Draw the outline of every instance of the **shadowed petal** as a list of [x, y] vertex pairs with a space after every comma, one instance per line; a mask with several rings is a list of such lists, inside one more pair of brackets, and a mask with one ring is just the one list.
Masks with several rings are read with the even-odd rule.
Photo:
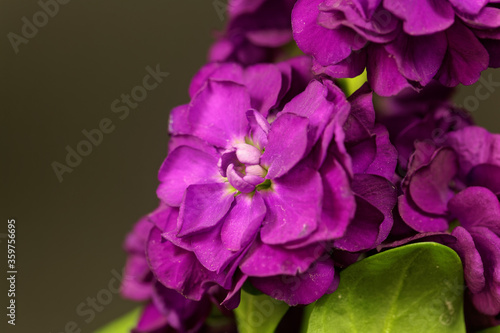
[[279, 246], [269, 245], [263, 244], [258, 238], [253, 244], [249, 251], [243, 260], [240, 266], [241, 271], [249, 276], [260, 277], [285, 274], [286, 275], [295, 275], [306, 271], [314, 261], [323, 255], [325, 248], [320, 244], [312, 245], [299, 249], [289, 250]]
[[151, 233], [148, 241], [147, 254], [150, 266], [158, 281], [168, 288], [176, 290], [186, 297], [193, 300], [200, 300], [210, 286], [216, 283], [223, 286], [224, 274], [217, 274], [208, 270], [201, 265], [193, 253], [177, 247], [168, 241], [162, 239], [160, 230], [154, 228]]
[[335, 272], [333, 262], [329, 261], [318, 261], [309, 269], [305, 272], [296, 276], [289, 276], [283, 275], [260, 278], [251, 277], [250, 280], [253, 286], [274, 298], [286, 302], [289, 306], [294, 306], [300, 304], [309, 304], [317, 300], [328, 292], [332, 292], [336, 289], [331, 288], [334, 281]]

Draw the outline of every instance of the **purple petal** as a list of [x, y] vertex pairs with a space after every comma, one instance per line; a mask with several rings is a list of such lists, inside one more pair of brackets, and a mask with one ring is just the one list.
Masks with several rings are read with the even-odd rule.
[[234, 146], [236, 149], [236, 155], [239, 161], [244, 164], [247, 165], [255, 165], [260, 163], [260, 157], [262, 153], [259, 149], [249, 144], [243, 143], [239, 143]]
[[328, 292], [333, 292], [331, 286], [334, 281], [335, 272], [334, 267], [332, 262], [317, 261], [315, 265], [305, 272], [296, 276], [290, 276], [282, 275], [269, 277], [259, 278], [254, 277], [250, 279], [251, 283], [258, 289], [276, 299], [286, 302], [288, 305], [293, 306], [300, 304], [309, 304], [317, 300]]
[[298, 0], [292, 12], [292, 27], [295, 40], [298, 46], [304, 53], [313, 55], [316, 61], [322, 66], [327, 66], [331, 64], [335, 64], [345, 59], [351, 54], [351, 50], [358, 50], [364, 46], [366, 40], [349, 28], [344, 27], [340, 27], [334, 30], [331, 30], [321, 26], [317, 22], [319, 11], [318, 6], [325, 0]]
[[383, 96], [391, 96], [397, 94], [403, 89], [411, 86], [403, 75], [399, 71], [397, 64], [393, 56], [392, 56], [385, 50], [383, 46], [375, 45], [371, 45], [369, 51], [370, 55], [368, 58], [367, 69], [368, 81], [377, 94]]
[[450, 244], [449, 246], [454, 249], [461, 258], [464, 268], [464, 276], [468, 287], [472, 293], [477, 293], [484, 289], [485, 285], [485, 281], [483, 263], [480, 255], [476, 248], [474, 241], [471, 235], [467, 230], [460, 226], [458, 226], [453, 230], [452, 235], [456, 237], [457, 241], [455, 244]]
[[226, 309], [231, 310], [235, 309], [239, 306], [241, 297], [241, 289], [246, 281], [247, 281], [248, 276], [239, 272], [240, 273], [236, 275], [235, 281], [236, 280], [233, 287], [229, 292], [226, 297], [221, 303], [221, 306], [224, 306]]
[[168, 129], [170, 134], [174, 135], [185, 134], [190, 132], [191, 128], [189, 123], [188, 118], [189, 105], [181, 105], [176, 107], [171, 110], [169, 118], [169, 125]]
[[193, 148], [185, 146], [182, 146], [177, 148], [169, 154], [160, 169], [158, 178], [161, 183], [157, 190], [158, 197], [171, 206], [180, 206], [184, 193], [189, 185], [196, 184], [202, 184], [218, 182], [222, 181], [219, 174], [217, 166], [217, 159], [213, 156]]
[[261, 238], [264, 243], [269, 244], [284, 244], [288, 242], [296, 241], [306, 237], [316, 230], [321, 212], [322, 198], [323, 194], [322, 187], [322, 181], [318, 172], [308, 167], [302, 165], [298, 165], [284, 176], [273, 180], [273, 184], [271, 190], [261, 191], [268, 210], [261, 231]]
[[193, 332], [198, 330], [203, 324], [206, 318], [210, 313], [211, 305], [208, 297], [204, 297], [201, 301], [193, 301], [186, 298], [175, 290], [169, 289], [157, 282], [155, 284], [155, 292], [153, 295], [153, 303], [162, 315], [167, 318], [168, 325], [177, 330], [183, 332]]
[[392, 180], [394, 176], [397, 164], [397, 159], [398, 153], [396, 149], [390, 141], [389, 134], [386, 128], [382, 125], [378, 125], [374, 131], [376, 134], [376, 144], [377, 152], [373, 161], [365, 171], [365, 173], [370, 174], [378, 175], [387, 179]]
[[[309, 144], [311, 146], [316, 143], [333, 114], [334, 110], [334, 105], [331, 101], [327, 99], [329, 92], [328, 88], [319, 81], [313, 80], [307, 87], [305, 91], [300, 94], [290, 101], [284, 108], [281, 114], [289, 113], [309, 119], [309, 134], [312, 139]], [[341, 92], [338, 93], [343, 95]]]
[[447, 1], [422, 0], [416, 1], [388, 0], [384, 0], [384, 7], [404, 21], [403, 27], [405, 32], [411, 35], [427, 35], [447, 29], [453, 24], [455, 14], [453, 9]]
[[438, 151], [435, 155], [430, 164], [421, 168], [415, 172], [410, 180], [409, 188], [409, 192], [414, 203], [426, 213], [441, 215], [446, 214], [448, 201], [454, 192], [449, 188], [450, 181], [456, 176], [458, 169], [457, 159], [453, 150], [445, 148]]
[[238, 84], [227, 81], [215, 81], [209, 80], [204, 88], [199, 91], [190, 104], [188, 118], [190, 129], [189, 133], [183, 133], [196, 136], [215, 146], [229, 148], [236, 140], [243, 141], [247, 131], [248, 122], [246, 116], [246, 112], [250, 107], [250, 97], [246, 88]]
[[472, 300], [477, 309], [484, 314], [495, 316], [499, 314], [500, 310], [500, 240], [499, 236], [489, 229], [482, 227], [476, 227], [471, 230], [471, 234], [482, 259], [485, 270], [486, 284], [486, 288], [481, 292], [472, 295]]
[[471, 27], [471, 28], [488, 30], [489, 29], [493, 30], [500, 26], [500, 22], [499, 18], [500, 14], [500, 9], [493, 7], [484, 7], [479, 13], [479, 15], [472, 16], [466, 15], [460, 15], [460, 16], [467, 26]]
[[263, 116], [267, 116], [271, 108], [276, 105], [281, 88], [282, 82], [282, 76], [278, 67], [272, 64], [260, 64], [258, 65], [248, 67], [244, 73], [244, 82], [250, 93], [251, 99], [251, 107], [259, 111]]
[[497, 195], [500, 195], [500, 166], [489, 164], [480, 164], [474, 167], [473, 167], [467, 176], [467, 182], [468, 186], [480, 186], [485, 187], [489, 189]]
[[249, 133], [250, 137], [257, 145], [261, 149], [267, 146], [268, 141], [267, 136], [269, 132], [270, 126], [268, 122], [264, 116], [255, 110], [250, 110], [246, 113], [249, 125]]
[[227, 249], [234, 251], [238, 251], [249, 244], [250, 241], [254, 238], [260, 227], [266, 213], [266, 207], [263, 199], [260, 193], [256, 192], [253, 196], [249, 195], [238, 195], [235, 200], [235, 205], [229, 212], [224, 219], [221, 234], [222, 242]]
[[168, 288], [173, 289], [177, 291], [186, 297], [193, 300], [200, 300], [203, 296], [208, 288], [216, 283], [222, 285], [224, 277], [223, 273], [219, 275], [204, 268], [192, 252], [186, 251], [174, 245], [168, 241], [162, 239], [160, 230], [156, 228], [152, 230], [148, 243], [147, 254], [150, 266], [158, 281]]
[[143, 253], [139, 255], [135, 254], [129, 255], [124, 270], [124, 278], [123, 278], [120, 290], [122, 297], [136, 301], [146, 301], [151, 297], [152, 287], [151, 281], [152, 277], [145, 255], [145, 248]]
[[443, 85], [451, 87], [455, 86], [459, 84], [470, 85], [477, 81], [480, 77], [481, 72], [487, 69], [489, 62], [489, 56], [487, 51], [484, 47], [478, 40], [472, 32], [461, 23], [457, 21], [453, 26], [446, 31], [448, 42], [448, 51], [441, 68], [436, 77]]
[[261, 157], [261, 164], [268, 168], [267, 178], [271, 179], [279, 177], [286, 173], [302, 159], [308, 147], [308, 130], [309, 120], [306, 118], [287, 113], [282, 115], [272, 123], [268, 138], [268, 144], [265, 151]]
[[496, 165], [500, 165], [500, 134], [492, 135], [484, 128], [476, 126], [469, 126], [455, 132], [449, 133], [447, 137], [447, 143], [457, 152], [460, 168], [461, 176], [465, 177], [475, 165], [488, 163]]
[[396, 191], [391, 182], [379, 176], [371, 175], [358, 175], [354, 177], [352, 185], [353, 190], [356, 195], [356, 212], [354, 218], [350, 223], [343, 237], [335, 241], [334, 247], [352, 252], [373, 249], [386, 239], [393, 224], [393, 220], [392, 211], [396, 203]]
[[487, 227], [500, 235], [500, 204], [496, 195], [486, 188], [480, 187], [469, 187], [454, 196], [449, 202], [448, 206], [451, 214], [460, 221], [461, 225], [467, 229], [478, 226]]
[[234, 200], [234, 192], [230, 190], [228, 184], [224, 183], [216, 183], [214, 184], [190, 185], [187, 189], [183, 200], [181, 206], [178, 220], [180, 225], [180, 230], [178, 236], [181, 237], [208, 229], [216, 225], [229, 210]]
[[210, 145], [204, 141], [196, 137], [188, 135], [175, 135], [170, 138], [168, 144], [168, 152], [169, 154], [179, 147], [183, 146], [187, 146], [198, 150], [208, 154], [212, 156], [217, 159], [219, 159], [220, 155], [217, 151], [216, 148]]
[[243, 68], [241, 65], [234, 63], [227, 63], [211, 62], [200, 69], [197, 73], [193, 78], [190, 85], [189, 90], [189, 94], [191, 98], [194, 98], [197, 92], [202, 89], [206, 82], [210, 79], [221, 81], [232, 81], [243, 85]]
[[176, 246], [188, 251], [192, 251], [192, 245], [190, 239], [188, 238], [177, 237], [180, 227], [178, 223], [179, 211], [178, 207], [177, 209], [172, 209], [161, 217], [164, 221], [164, 225], [163, 229], [159, 228], [162, 232], [162, 237], [169, 241]]
[[207, 269], [214, 272], [219, 273], [225, 269], [230, 263], [240, 255], [240, 253], [236, 251], [232, 251], [226, 248], [221, 239], [221, 232], [222, 224], [220, 224], [208, 231], [189, 237], [192, 246], [192, 250], [201, 264]]
[[372, 129], [375, 124], [375, 112], [373, 102], [373, 94], [368, 84], [366, 83], [353, 93], [348, 99], [351, 104], [351, 111], [350, 116], [355, 119], [366, 129]]
[[362, 50], [351, 53], [351, 55], [345, 59], [335, 64], [336, 65], [324, 66], [320, 65], [317, 61], [314, 61], [312, 69], [315, 74], [325, 74], [333, 78], [353, 78], [357, 76], [362, 74], [366, 66], [367, 58], [366, 51]]
[[311, 245], [300, 249], [289, 250], [279, 246], [269, 245], [263, 244], [260, 240], [256, 240], [243, 260], [240, 266], [241, 271], [245, 274], [256, 277], [263, 277], [277, 275], [294, 275], [305, 272], [313, 262], [323, 255], [325, 248], [320, 244]]
[[413, 229], [419, 232], [425, 233], [426, 232], [442, 232], [448, 230], [448, 221], [445, 217], [431, 214], [427, 214], [420, 210], [416, 204], [406, 195], [401, 195], [398, 199], [398, 204], [399, 212], [401, 216], [405, 223]]
[[156, 332], [161, 329], [166, 329], [168, 324], [168, 318], [163, 315], [157, 308], [153, 303], [148, 303], [144, 308], [139, 319], [137, 326], [132, 331], [132, 333], [145, 333]]
[[349, 223], [354, 216], [356, 208], [355, 203], [355, 199], [350, 187], [350, 181], [344, 169], [340, 163], [334, 159], [327, 159], [323, 165], [320, 171], [322, 177], [323, 191], [323, 203], [321, 221], [318, 225], [317, 230], [308, 237], [292, 245], [287, 245], [286, 248], [298, 248], [309, 244], [332, 240], [342, 237], [345, 233]]
[[230, 164], [227, 169], [227, 177], [230, 185], [234, 187], [237, 190], [243, 193], [251, 193], [255, 188], [256, 187], [245, 180], [244, 181], [244, 176], [240, 173], [234, 168], [234, 164]]
[[495, 68], [499, 68], [500, 66], [500, 44], [498, 40], [490, 39], [483, 39], [481, 42], [488, 52], [490, 56], [489, 68], [490, 67]]
[[449, 1], [459, 12], [474, 15], [478, 14], [481, 9], [485, 6], [486, 6], [489, 1], [487, 0], [470, 0], [466, 1], [458, 0], [449, 0]]
[[[393, 55], [398, 67], [399, 71], [406, 79], [419, 82], [422, 85], [427, 85], [432, 79], [438, 71], [446, 54], [447, 46], [446, 33], [437, 33], [432, 35], [420, 36], [409, 36], [405, 34], [399, 34], [397, 38], [392, 42], [386, 45], [385, 48], [389, 54]], [[432, 47], [427, 46], [432, 45]]]

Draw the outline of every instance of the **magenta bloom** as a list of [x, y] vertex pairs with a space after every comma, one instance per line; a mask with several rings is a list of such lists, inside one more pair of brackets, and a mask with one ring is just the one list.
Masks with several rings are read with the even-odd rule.
[[448, 207], [451, 215], [459, 221], [460, 225], [453, 230], [452, 235], [457, 238], [457, 243], [450, 246], [460, 255], [464, 265], [465, 279], [472, 297], [472, 302], [479, 311], [487, 315], [497, 316], [500, 312], [500, 204], [496, 195], [484, 187], [469, 187], [454, 196], [449, 202]]
[[452, 87], [460, 83], [470, 85], [478, 80], [481, 72], [489, 66], [499, 67], [500, 31], [500, 9], [495, 1], [458, 0], [422, 1], [388, 0], [361, 1], [331, 0], [299, 0], [293, 10], [292, 19], [294, 37], [299, 47], [314, 58], [314, 70], [318, 73], [324, 73], [333, 77], [353, 77], [360, 74], [366, 66], [368, 73], [368, 81], [376, 93], [383, 96], [392, 96], [408, 86], [418, 89], [435, 79], [444, 85]]
[[137, 325], [133, 333], [149, 333], [164, 332], [170, 328], [178, 332], [196, 332], [203, 324], [212, 309], [208, 294], [199, 301], [194, 301], [187, 299], [176, 291], [165, 287], [154, 278], [146, 258], [146, 243], [154, 226], [146, 216], [136, 223], [133, 230], [128, 235], [125, 242], [125, 246], [128, 256], [121, 287], [121, 293], [126, 298], [138, 301], [147, 301]]
[[[196, 76], [190, 89], [192, 97], [190, 104], [176, 108], [172, 113], [170, 153], [160, 169], [158, 195], [164, 204], [152, 217], [157, 227], [151, 234], [148, 244], [148, 258], [155, 276], [165, 286], [178, 291], [189, 298], [198, 300], [215, 284], [229, 291], [225, 304], [232, 308], [238, 304], [238, 291], [246, 280], [265, 293], [291, 304], [308, 304], [336, 288], [339, 279], [329, 254], [333, 248], [355, 252], [374, 248], [385, 239], [392, 225], [392, 209], [396, 201], [394, 186], [387, 180], [394, 174], [396, 154], [388, 139], [387, 131], [375, 123], [370, 92], [352, 98], [352, 111], [342, 92], [329, 81], [312, 80], [300, 93], [291, 98], [289, 94], [303, 82], [297, 62], [303, 58], [276, 65], [256, 65], [244, 69], [232, 64], [208, 65]], [[291, 65], [296, 76], [283, 75]], [[350, 220], [357, 221], [349, 230]]]
[[446, 142], [438, 148], [431, 143], [417, 143], [415, 151], [410, 160], [408, 172], [402, 184], [403, 194], [399, 199], [399, 211], [404, 221], [411, 227], [420, 232], [444, 231], [448, 229], [448, 223], [451, 217], [447, 204], [457, 191], [463, 190], [468, 186], [483, 186], [496, 193], [500, 193], [500, 187], [498, 183], [500, 176], [500, 135], [494, 135], [479, 127], [469, 126], [446, 135]]
[[291, 20], [291, 13], [295, 0], [230, 0], [227, 5], [227, 9], [230, 19], [223, 34], [211, 48], [209, 56], [209, 61], [232, 61], [247, 65], [263, 62], [271, 62], [279, 53], [279, 48], [292, 41]]

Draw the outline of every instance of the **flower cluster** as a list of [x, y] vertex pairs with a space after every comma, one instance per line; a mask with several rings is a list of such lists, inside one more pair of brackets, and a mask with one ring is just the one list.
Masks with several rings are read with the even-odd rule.
[[[292, 306], [309, 304], [337, 290], [340, 270], [382, 249], [420, 241], [437, 241], [454, 249], [463, 262], [467, 291], [475, 310], [492, 325], [500, 310], [500, 136], [474, 125], [469, 115], [452, 104], [453, 85], [474, 83], [488, 66], [498, 67], [500, 16], [498, 1], [477, 1], [327, 0], [235, 0], [228, 2], [229, 24], [210, 51], [209, 61], [194, 77], [189, 88], [190, 102], [172, 109], [169, 126], [169, 152], [159, 171], [158, 208], [138, 222], [124, 243], [128, 256], [121, 293], [127, 298], [147, 302], [135, 332], [199, 331], [215, 306], [226, 316], [239, 305], [242, 288], [250, 288]], [[335, 78], [353, 77], [367, 69], [368, 81], [348, 97], [338, 86]], [[294, 40], [305, 55], [289, 58], [283, 46]]]
[[294, 37], [298, 45], [304, 52], [313, 56], [315, 72], [337, 77], [353, 77], [360, 74], [366, 67], [368, 74], [368, 81], [377, 94], [385, 96], [394, 95], [407, 87], [420, 88], [428, 84], [434, 79], [447, 86], [452, 87], [461, 84], [469, 85], [477, 81], [481, 72], [489, 66], [499, 67], [500, 35], [500, 9], [496, 1], [457, 0], [421, 1], [389, 0], [362, 1], [358, 0], [299, 0], [293, 10], [292, 19]]

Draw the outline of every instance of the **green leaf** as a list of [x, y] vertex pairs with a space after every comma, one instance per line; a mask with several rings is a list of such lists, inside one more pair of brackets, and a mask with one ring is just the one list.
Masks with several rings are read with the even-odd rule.
[[258, 295], [253, 295], [242, 289], [240, 305], [235, 310], [236, 319], [239, 333], [252, 333], [256, 332], [261, 333], [270, 333], [274, 332], [281, 319], [290, 307], [285, 303], [272, 298], [264, 294]]
[[483, 330], [477, 333], [500, 333], [500, 326], [495, 326], [497, 327], [488, 328], [490, 329]]
[[95, 333], [130, 333], [131, 329], [135, 328], [140, 317], [141, 312], [141, 308], [138, 308], [125, 315], [106, 325], [106, 326], [95, 331]]
[[436, 243], [417, 243], [386, 251], [357, 262], [341, 272], [339, 288], [333, 294], [325, 296], [317, 301], [308, 321], [308, 333], [320, 333], [324, 332], [335, 333], [353, 332], [366, 333], [374, 332], [389, 333], [412, 332], [441, 333], [466, 333], [463, 315], [463, 271], [460, 259], [452, 249]]
[[363, 85], [367, 80], [367, 75], [366, 68], [363, 73], [358, 76], [354, 78], [348, 78], [340, 79], [336, 80], [336, 81], [339, 86], [344, 92], [347, 97], [351, 95]]

